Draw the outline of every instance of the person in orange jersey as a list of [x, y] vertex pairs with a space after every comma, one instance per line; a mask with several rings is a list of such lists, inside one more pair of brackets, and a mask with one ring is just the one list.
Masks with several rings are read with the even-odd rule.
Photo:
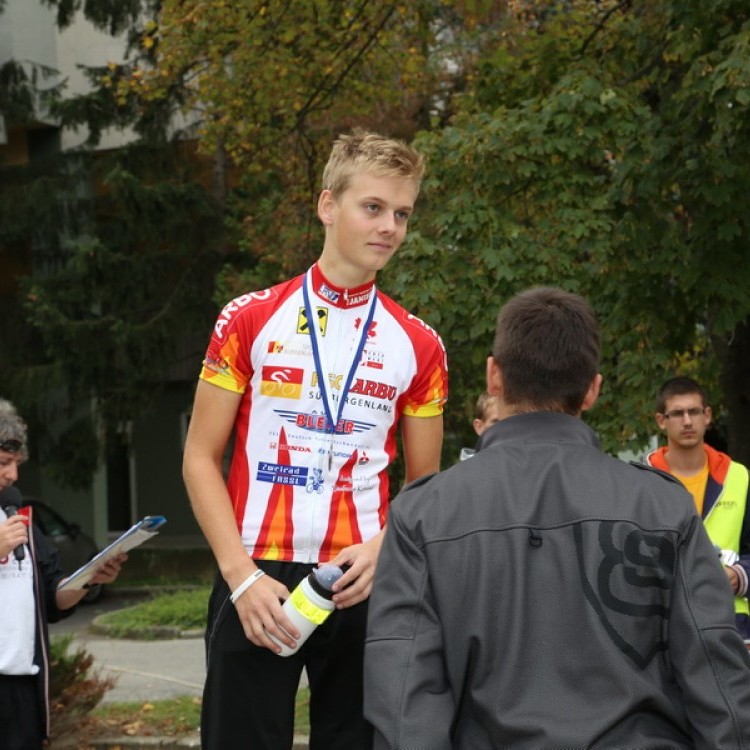
[[[403, 243], [425, 169], [421, 155], [403, 142], [359, 130], [337, 138], [325, 169], [317, 209], [325, 233], [320, 258], [305, 273], [269, 288], [246, 293], [227, 304], [217, 318], [198, 383], [184, 454], [184, 479], [195, 514], [220, 567], [208, 609], [207, 668], [201, 727], [202, 747], [212, 750], [249, 746], [257, 750], [287, 750], [293, 743], [294, 698], [303, 668], [310, 684], [310, 747], [328, 750], [364, 750], [371, 745], [371, 730], [362, 712], [362, 664], [367, 602], [389, 508], [388, 468], [396, 452], [396, 435], [400, 428], [408, 481], [439, 469], [447, 379], [445, 350], [437, 333], [374, 286], [377, 275]], [[315, 566], [326, 561], [346, 570], [334, 589], [335, 610], [294, 655], [280, 658], [278, 640], [293, 648], [299, 633], [282, 609], [282, 603]], [[234, 450], [226, 484], [222, 472], [222, 456], [232, 434]]]

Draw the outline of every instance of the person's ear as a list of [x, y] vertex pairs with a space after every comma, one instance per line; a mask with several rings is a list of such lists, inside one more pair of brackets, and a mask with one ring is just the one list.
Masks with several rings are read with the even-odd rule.
[[325, 189], [320, 192], [318, 203], [318, 215], [324, 226], [329, 226], [333, 223], [334, 215], [334, 210], [336, 202], [333, 196], [332, 190]]
[[712, 411], [710, 406], [706, 406], [708, 407], [705, 407], [705, 424], [707, 428], [712, 422]]
[[501, 396], [503, 391], [502, 372], [500, 366], [496, 361], [492, 355], [487, 357], [486, 370], [487, 392], [493, 396]]
[[666, 426], [665, 415], [657, 412], [654, 416], [656, 423], [658, 427], [661, 431], [666, 431]]
[[591, 409], [596, 402], [599, 396], [603, 378], [601, 374], [597, 373], [590, 385], [584, 397], [581, 407], [581, 411], [585, 411]]

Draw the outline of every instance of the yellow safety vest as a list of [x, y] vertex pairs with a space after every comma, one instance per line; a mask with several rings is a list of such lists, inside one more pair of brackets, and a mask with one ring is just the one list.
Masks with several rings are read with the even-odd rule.
[[[724, 481], [722, 490], [716, 502], [704, 520], [704, 525], [711, 541], [723, 550], [732, 550], [739, 554], [740, 540], [740, 535], [746, 510], [749, 478], [747, 467], [732, 461]], [[746, 597], [735, 597], [735, 612], [750, 615], [750, 606]]]

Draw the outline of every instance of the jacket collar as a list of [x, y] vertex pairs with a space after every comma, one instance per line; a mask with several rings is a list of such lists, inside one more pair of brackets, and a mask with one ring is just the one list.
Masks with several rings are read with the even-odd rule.
[[[727, 454], [723, 453], [704, 443], [703, 447], [706, 454], [709, 471], [709, 475], [717, 482], [721, 485], [723, 485], [732, 460]], [[669, 446], [663, 446], [651, 452], [648, 457], [648, 462], [653, 466], [669, 473], [672, 473], [666, 458], [666, 453]]]
[[495, 423], [484, 432], [478, 441], [477, 450], [483, 450], [497, 444], [542, 443], [572, 443], [586, 445], [600, 449], [600, 441], [595, 432], [578, 417], [556, 412], [541, 411], [539, 412], [529, 412], [508, 417]]

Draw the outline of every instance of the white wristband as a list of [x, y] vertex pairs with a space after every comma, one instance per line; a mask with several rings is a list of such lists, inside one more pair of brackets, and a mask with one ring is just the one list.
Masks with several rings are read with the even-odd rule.
[[263, 570], [257, 569], [237, 587], [233, 593], [232, 591], [230, 598], [232, 603], [236, 602], [238, 598], [260, 578], [265, 574]]

